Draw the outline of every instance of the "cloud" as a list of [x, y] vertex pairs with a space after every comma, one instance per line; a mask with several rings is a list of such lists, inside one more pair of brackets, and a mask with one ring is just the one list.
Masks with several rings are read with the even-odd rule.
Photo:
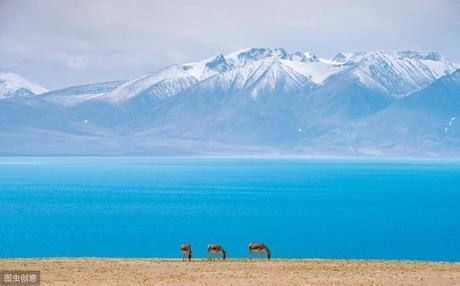
[[284, 2], [264, 0], [245, 1], [241, 0], [227, 1], [216, 0], [186, 1], [173, 0], [161, 1], [64, 0], [60, 1], [2, 0], [0, 6], [0, 67], [13, 67], [15, 71], [50, 88], [89, 82], [133, 77], [173, 63], [192, 61], [246, 47], [284, 47], [290, 50], [310, 50], [327, 58], [339, 51], [385, 49], [389, 50], [402, 49], [437, 50], [454, 60], [460, 61], [460, 38], [458, 34], [460, 27], [460, 1], [453, 0], [355, 1], [328, 0], [318, 1], [289, 0]]

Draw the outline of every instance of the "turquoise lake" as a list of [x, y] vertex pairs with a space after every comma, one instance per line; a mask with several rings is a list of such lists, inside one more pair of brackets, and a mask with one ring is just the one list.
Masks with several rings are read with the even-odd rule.
[[206, 257], [206, 244], [213, 242], [222, 244], [230, 257], [248, 257], [247, 244], [252, 241], [262, 241], [270, 247], [274, 258], [361, 258], [460, 261], [460, 162], [436, 160], [306, 159], [252, 158], [124, 158], [38, 157], [2, 157], [0, 163], [0, 257], [53, 257], [57, 256], [146, 257], [180, 257], [179, 247], [182, 242], [192, 243], [194, 257]]

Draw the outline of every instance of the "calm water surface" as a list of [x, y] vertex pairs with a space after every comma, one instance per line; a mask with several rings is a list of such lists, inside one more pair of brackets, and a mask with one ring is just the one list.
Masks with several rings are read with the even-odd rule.
[[446, 161], [387, 160], [383, 161], [348, 159], [334, 160], [225, 158], [85, 158], [5, 157], [0, 159], [0, 257], [73, 256], [142, 257], [176, 257], [180, 255], [178, 248], [181, 242], [192, 242], [195, 256], [206, 256], [206, 243], [217, 242], [222, 244], [230, 257], [246, 257], [248, 241], [263, 241], [271, 248], [273, 257], [300, 258], [374, 258], [460, 261], [460, 162]]

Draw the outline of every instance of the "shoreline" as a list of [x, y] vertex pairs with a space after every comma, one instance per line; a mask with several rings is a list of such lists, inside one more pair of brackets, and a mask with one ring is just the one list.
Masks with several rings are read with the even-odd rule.
[[[228, 257], [224, 262], [260, 261], [273, 262], [279, 261], [306, 262], [310, 261], [325, 262], [329, 261], [342, 262], [390, 262], [397, 263], [401, 262], [414, 263], [452, 264], [460, 264], [460, 261], [438, 260], [399, 259], [368, 258], [293, 258], [275, 257], [268, 260], [264, 257], [260, 257], [254, 256], [252, 260], [250, 260], [246, 257]], [[93, 256], [58, 256], [54, 257], [52, 256], [46, 257], [0, 257], [0, 266], [2, 261], [19, 261], [26, 260], [24, 261], [45, 260], [122, 260], [155, 261], [175, 262], [183, 260], [179, 257], [141, 257]], [[186, 262], [192, 262], [197, 261], [199, 262], [208, 261], [206, 257], [193, 257], [191, 261]], [[222, 259], [219, 257], [218, 262]]]
[[273, 259], [269, 261], [260, 257], [250, 261], [246, 258], [229, 259], [225, 261], [208, 261], [204, 258], [193, 259], [189, 262], [185, 262], [178, 258], [112, 258], [90, 257], [70, 258], [45, 257], [41, 258], [0, 258], [0, 270], [39, 270], [41, 274], [41, 285], [203, 285], [356, 285], [407, 285], [460, 285], [460, 262], [444, 262], [401, 260], [326, 259]]

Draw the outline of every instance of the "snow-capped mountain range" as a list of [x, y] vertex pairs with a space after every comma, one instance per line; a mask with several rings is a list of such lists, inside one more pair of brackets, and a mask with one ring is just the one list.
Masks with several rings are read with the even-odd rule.
[[311, 52], [290, 52], [280, 48], [251, 48], [213, 57], [197, 62], [172, 65], [155, 72], [129, 80], [90, 84], [49, 91], [11, 73], [0, 73], [0, 137], [0, 153], [7, 154], [180, 154], [186, 153], [213, 154], [284, 153], [319, 155], [432, 155], [460, 154], [460, 139], [456, 118], [460, 116], [459, 72], [457, 65], [436, 52], [399, 51], [395, 52], [374, 51], [370, 52], [340, 53], [330, 59], [323, 59]]

